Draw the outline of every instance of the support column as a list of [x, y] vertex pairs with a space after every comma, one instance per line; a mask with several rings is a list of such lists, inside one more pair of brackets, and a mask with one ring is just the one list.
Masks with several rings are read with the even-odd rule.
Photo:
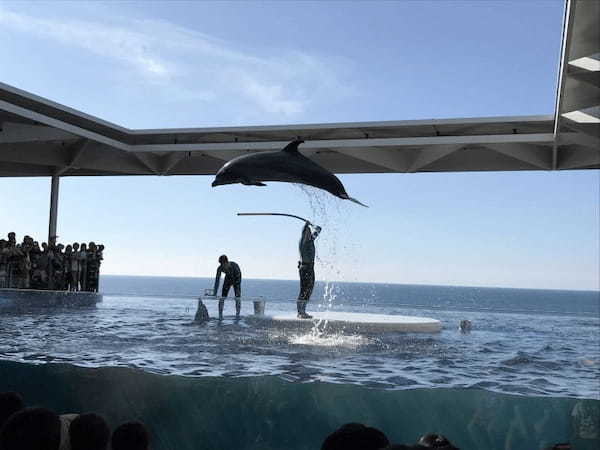
[[57, 218], [58, 206], [59, 184], [59, 176], [52, 176], [51, 183], [50, 209], [49, 218], [49, 224], [48, 245], [55, 244], [56, 242]]

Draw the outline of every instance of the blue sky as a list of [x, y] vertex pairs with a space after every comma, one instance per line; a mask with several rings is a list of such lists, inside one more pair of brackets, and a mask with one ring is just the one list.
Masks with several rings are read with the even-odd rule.
[[[561, 1], [496, 2], [422, 1], [390, 2], [200, 2], [88, 3], [0, 2], [1, 81], [129, 128], [161, 128], [553, 114], [563, 6]], [[317, 250], [321, 258], [316, 277], [333, 280], [576, 289], [599, 289], [599, 171], [555, 172], [354, 175], [341, 177], [349, 193], [372, 207], [368, 210], [315, 191], [310, 195], [295, 186], [275, 183], [266, 188], [235, 186], [210, 188], [211, 177], [139, 177], [67, 178], [61, 180], [58, 232], [61, 241], [101, 240], [107, 247], [103, 272], [115, 274], [213, 276], [216, 258], [224, 252], [241, 264], [245, 277], [296, 279], [297, 242], [301, 223], [284, 219], [235, 217], [237, 211], [279, 211], [307, 216], [325, 225]], [[49, 179], [0, 179], [0, 234], [13, 230], [43, 239], [47, 236]]]

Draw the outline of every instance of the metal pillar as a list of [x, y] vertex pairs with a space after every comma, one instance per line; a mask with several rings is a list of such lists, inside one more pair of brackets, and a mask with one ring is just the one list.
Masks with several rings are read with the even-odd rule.
[[56, 243], [57, 218], [58, 206], [59, 184], [59, 176], [52, 176], [51, 183], [50, 209], [49, 218], [49, 223], [48, 244], [50, 245]]

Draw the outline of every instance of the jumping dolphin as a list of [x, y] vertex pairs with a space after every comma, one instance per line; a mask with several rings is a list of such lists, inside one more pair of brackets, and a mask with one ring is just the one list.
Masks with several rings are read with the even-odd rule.
[[240, 183], [245, 185], [260, 186], [266, 186], [262, 181], [273, 181], [299, 183], [316, 187], [327, 191], [339, 198], [350, 200], [362, 206], [368, 207], [347, 194], [341, 181], [332, 173], [301, 154], [298, 150], [298, 146], [305, 141], [295, 140], [279, 151], [263, 152], [240, 156], [226, 163], [217, 173], [212, 185], [213, 187], [221, 185]]

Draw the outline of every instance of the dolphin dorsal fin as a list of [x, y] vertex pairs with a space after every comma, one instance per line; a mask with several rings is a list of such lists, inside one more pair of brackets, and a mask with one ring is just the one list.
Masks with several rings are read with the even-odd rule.
[[296, 139], [284, 147], [281, 151], [289, 153], [298, 153], [298, 146], [303, 143], [304, 143], [304, 140], [298, 139]]

